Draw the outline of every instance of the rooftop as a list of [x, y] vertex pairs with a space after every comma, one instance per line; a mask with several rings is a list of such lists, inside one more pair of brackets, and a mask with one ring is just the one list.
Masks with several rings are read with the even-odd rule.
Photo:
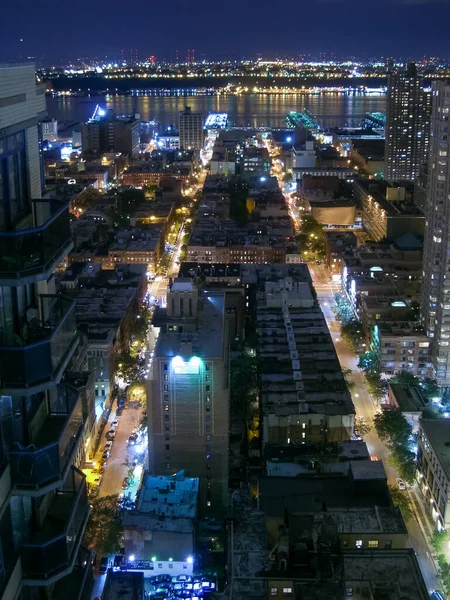
[[104, 588], [102, 594], [102, 600], [137, 600], [144, 597], [144, 572], [116, 572], [108, 571]]

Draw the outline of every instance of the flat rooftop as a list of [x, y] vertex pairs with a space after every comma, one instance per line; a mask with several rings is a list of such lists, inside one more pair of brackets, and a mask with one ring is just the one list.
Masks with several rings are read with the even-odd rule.
[[189, 341], [192, 345], [193, 354], [202, 358], [216, 358], [221, 359], [223, 355], [224, 325], [225, 311], [225, 295], [220, 292], [209, 291], [200, 296], [199, 302], [202, 304], [197, 317], [198, 329], [193, 333], [186, 333], [180, 334], [168, 333], [162, 330], [159, 335], [155, 351], [155, 356], [161, 358], [165, 357], [170, 358], [182, 354], [182, 343]]
[[102, 600], [141, 600], [144, 596], [144, 572], [115, 572], [109, 571], [106, 580], [104, 588], [101, 596]]

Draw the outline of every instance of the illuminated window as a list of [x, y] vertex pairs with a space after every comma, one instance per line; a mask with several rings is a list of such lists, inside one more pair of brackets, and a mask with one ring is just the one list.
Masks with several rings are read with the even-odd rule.
[[166, 374], [164, 374], [164, 381], [168, 381], [168, 375]]
[[357, 540], [355, 544], [355, 547], [358, 548], [362, 548], [363, 544], [362, 540]]
[[291, 595], [292, 593], [292, 588], [288, 587], [284, 588], [283, 589], [283, 595]]
[[271, 588], [271, 596], [276, 596], [278, 591], [278, 588]]
[[210, 402], [210, 395], [206, 395], [206, 402]]
[[167, 413], [169, 410], [169, 405], [167, 404], [164, 406], [164, 409]]
[[211, 455], [209, 454], [206, 455], [206, 460], [210, 461], [209, 460], [211, 459]]
[[164, 391], [167, 392], [168, 390], [168, 386], [166, 383], [164, 386]]
[[210, 441], [211, 437], [210, 435], [207, 435], [206, 438], [207, 441]]
[[369, 540], [368, 543], [368, 547], [371, 548], [378, 548], [378, 540]]
[[209, 381], [210, 380], [210, 376], [208, 373], [206, 376], [206, 381]]

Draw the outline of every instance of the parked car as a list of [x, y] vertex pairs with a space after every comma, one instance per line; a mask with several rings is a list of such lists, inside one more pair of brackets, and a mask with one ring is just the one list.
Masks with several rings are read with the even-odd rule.
[[170, 584], [172, 582], [172, 578], [170, 575], [166, 574], [161, 574], [154, 576], [150, 577], [150, 583], [155, 586], [157, 584], [162, 584], [166, 583]]
[[106, 437], [109, 438], [115, 438], [116, 433], [115, 429], [111, 429], [106, 433]]
[[113, 441], [109, 440], [105, 443], [105, 450], [109, 451], [110, 449], [111, 451], [112, 446], [112, 442]]
[[102, 458], [106, 460], [109, 458], [110, 454], [111, 453], [107, 450], [105, 450], [102, 455]]
[[401, 478], [397, 478], [396, 481], [398, 488], [403, 491], [407, 489], [406, 483]]
[[129, 477], [127, 476], [125, 477], [124, 478], [122, 484], [122, 488], [125, 489], [128, 487], [129, 483]]
[[97, 487], [98, 486], [101, 484], [102, 479], [102, 475], [100, 475], [100, 476], [94, 479], [94, 483]]
[[128, 444], [133, 445], [135, 445], [137, 441], [138, 437], [137, 433], [131, 433], [128, 439]]
[[108, 557], [105, 556], [101, 558], [99, 570], [100, 570], [100, 573], [104, 573], [107, 571], [108, 567], [109, 561]]
[[119, 421], [117, 420], [115, 420], [111, 422], [111, 430], [109, 431], [114, 431], [115, 433], [115, 428], [117, 428]]
[[188, 575], [179, 575], [172, 578], [172, 581], [177, 582], [192, 582], [192, 577]]

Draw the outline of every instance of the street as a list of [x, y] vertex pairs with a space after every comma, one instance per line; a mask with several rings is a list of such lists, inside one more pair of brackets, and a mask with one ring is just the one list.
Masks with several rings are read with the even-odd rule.
[[[334, 301], [333, 293], [337, 291], [339, 286], [334, 283], [313, 283], [317, 292], [319, 303], [325, 316], [337, 353], [342, 368], [352, 369], [352, 374], [347, 378], [355, 383], [352, 393], [352, 397], [357, 417], [363, 417], [367, 424], [372, 424], [374, 415], [379, 411], [379, 407], [368, 392], [363, 374], [357, 367], [358, 359], [342, 340], [340, 336], [340, 328], [333, 311]], [[430, 555], [430, 549], [425, 538], [430, 536], [434, 529], [428, 516], [423, 509], [419, 491], [416, 484], [405, 493], [409, 494], [414, 515], [407, 523], [407, 527], [409, 538], [409, 545], [415, 550], [424, 579], [429, 591], [442, 588], [437, 573], [434, 563]], [[383, 462], [389, 485], [396, 487], [398, 474], [388, 461], [389, 451], [385, 443], [379, 439], [374, 426], [370, 432], [363, 436], [370, 454]]]

